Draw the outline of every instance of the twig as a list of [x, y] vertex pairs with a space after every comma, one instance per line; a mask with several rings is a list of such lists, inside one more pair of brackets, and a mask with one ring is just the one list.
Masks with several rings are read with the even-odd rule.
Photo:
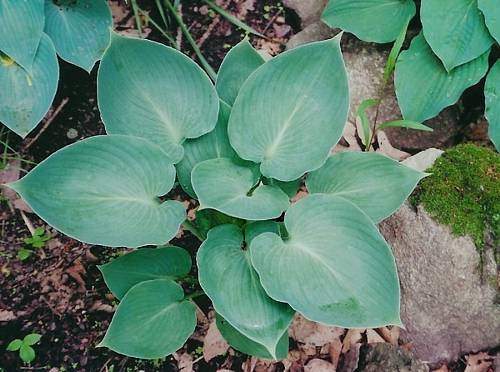
[[35, 229], [32, 223], [31, 222], [22, 210], [20, 210], [21, 215], [26, 225], [32, 236], [36, 235], [35, 234]]
[[40, 131], [38, 132], [36, 136], [32, 139], [24, 146], [24, 150], [26, 150], [35, 142], [54, 120], [57, 117], [60, 112], [68, 102], [69, 98], [65, 97], [62, 101], [52, 114], [48, 117]]

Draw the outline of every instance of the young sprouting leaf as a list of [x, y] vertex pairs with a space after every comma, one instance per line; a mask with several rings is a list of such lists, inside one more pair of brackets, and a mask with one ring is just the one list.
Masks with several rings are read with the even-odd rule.
[[16, 351], [20, 349], [23, 344], [23, 341], [19, 339], [14, 339], [16, 340], [11, 341], [8, 345], [6, 349], [8, 351]]
[[125, 295], [119, 305], [104, 338], [98, 346], [104, 346], [118, 353], [132, 357], [146, 359], [156, 359], [165, 357], [179, 349], [193, 332], [196, 325], [196, 309], [193, 303], [184, 299], [183, 289], [176, 283], [168, 279], [157, 279], [139, 283], [130, 289]]
[[486, 25], [491, 35], [500, 44], [500, 6], [496, 0], [478, 0], [478, 6], [482, 13], [484, 17]]
[[23, 340], [23, 343], [27, 345], [34, 345], [38, 342], [39, 342], [42, 336], [39, 334], [33, 333], [25, 336]]
[[389, 247], [369, 217], [353, 204], [344, 198], [325, 194], [314, 194], [301, 199], [286, 212], [284, 221], [289, 237], [285, 240], [273, 233], [264, 233], [253, 239], [250, 245], [252, 263], [259, 275], [262, 285], [269, 296], [280, 302], [285, 302], [308, 319], [330, 325], [345, 327], [377, 327], [389, 324], [401, 325], [399, 310], [399, 285], [394, 258]]
[[[8, 57], [0, 53], [0, 99], [0, 122], [23, 138], [36, 127], [50, 108], [57, 90], [59, 75], [59, 68], [55, 49], [49, 37], [43, 34], [29, 72]], [[8, 3], [4, 1], [2, 4]]]
[[111, 29], [113, 24], [111, 13], [106, 1], [101, 0], [95, 1], [74, 1], [57, 4], [53, 1], [45, 1], [45, 31], [51, 38], [54, 43], [57, 53], [61, 58], [82, 68], [89, 72], [91, 71], [96, 61], [100, 59], [104, 53], [110, 41]]
[[24, 261], [30, 257], [33, 252], [31, 250], [23, 248], [20, 248], [17, 253], [17, 258], [22, 261]]
[[394, 71], [396, 63], [405, 39], [410, 19], [408, 20], [401, 31], [394, 43], [389, 54], [386, 64], [384, 68], [383, 79], [384, 83], [388, 82]]
[[191, 259], [189, 253], [184, 249], [174, 246], [167, 246], [154, 249], [145, 248], [133, 251], [98, 267], [101, 272], [108, 287], [115, 296], [120, 299], [135, 285], [141, 282], [149, 280], [166, 278], [173, 279], [183, 277], [188, 274], [191, 269]]
[[274, 359], [279, 360], [284, 359], [287, 357], [289, 345], [288, 330], [285, 331], [277, 344], [274, 358], [265, 347], [258, 343], [250, 339], [239, 332], [226, 320], [218, 314], [216, 314], [216, 324], [218, 329], [223, 337], [229, 344], [233, 348], [243, 353], [265, 359]]
[[40, 236], [40, 237], [44, 235], [45, 231], [45, 228], [43, 227], [37, 227], [34, 231], [34, 236]]
[[422, 122], [435, 116], [444, 108], [453, 104], [457, 101], [465, 89], [477, 83], [486, 73], [488, 69], [488, 52], [472, 61], [456, 68], [448, 73], [429, 47], [422, 34], [413, 39], [409, 49], [402, 52], [396, 64], [395, 83], [396, 94], [404, 119], [418, 122]]
[[400, 120], [388, 121], [383, 123], [378, 126], [379, 131], [380, 130], [391, 127], [396, 127], [405, 128], [424, 131], [433, 131], [433, 129], [421, 123], [409, 120], [406, 120], [402, 119], [404, 120]]
[[242, 85], [253, 72], [264, 63], [264, 59], [252, 46], [246, 38], [245, 38], [230, 50], [225, 57], [220, 67], [216, 82], [216, 89], [220, 98], [228, 104], [232, 106]]
[[36, 166], [30, 173], [18, 181], [8, 185], [20, 194], [33, 210], [50, 225], [69, 236], [87, 243], [115, 247], [119, 246], [136, 247], [149, 244], [156, 245], [164, 244], [174, 237], [185, 217], [185, 211], [183, 205], [175, 200], [162, 202], [157, 198], [168, 193], [174, 184], [175, 170], [171, 159], [157, 146], [141, 138], [117, 135], [91, 137], [61, 149]]
[[486, 80], [485, 88], [484, 92], [485, 96], [485, 104], [486, 108], [485, 115], [489, 123], [489, 136], [498, 151], [500, 151], [500, 61], [497, 61], [491, 69]]
[[366, 147], [372, 136], [372, 131], [370, 123], [366, 110], [371, 107], [378, 105], [380, 103], [380, 99], [367, 99], [362, 101], [358, 108], [357, 113], [357, 117], [359, 117], [362, 129], [363, 130], [361, 140], [364, 146]]
[[300, 178], [304, 173], [320, 167], [326, 160], [332, 147], [339, 141], [347, 118], [348, 106], [348, 89], [347, 76], [340, 49], [340, 36], [333, 39], [306, 44], [285, 52], [267, 62], [255, 71], [244, 83], [233, 106], [228, 127], [229, 137], [231, 144], [241, 158], [259, 163], [262, 176], [283, 181], [291, 181]]
[[19, 351], [19, 355], [22, 361], [26, 363], [30, 363], [34, 360], [36, 356], [35, 351], [32, 347], [27, 344], [23, 343], [20, 348]]
[[147, 139], [157, 144], [166, 151], [175, 163], [179, 162], [183, 156], [182, 144], [186, 138], [195, 138], [214, 130], [217, 121], [219, 102], [216, 91], [206, 73], [194, 62], [185, 55], [174, 49], [152, 41], [125, 37], [113, 33], [110, 44], [101, 61], [98, 74], [98, 104], [107, 133], [132, 135]]
[[489, 50], [494, 41], [490, 35], [486, 27], [483, 16], [478, 7], [477, 0], [422, 0], [420, 13], [424, 36], [431, 49], [439, 58], [448, 72], [452, 71], [456, 67], [474, 60], [482, 55]]
[[[43, 34], [44, 22], [44, 0], [18, 0], [14, 1], [0, 1], [0, 51], [9, 56], [27, 71], [31, 72], [32, 65]], [[6, 84], [0, 84], [2, 90], [6, 90], [11, 93], [14, 91], [4, 87]]]
[[218, 158], [237, 158], [235, 151], [230, 145], [227, 133], [227, 128], [230, 112], [230, 107], [221, 100], [218, 120], [215, 129], [209, 133], [194, 139], [188, 139], [184, 144], [184, 157], [176, 166], [178, 179], [180, 184], [184, 191], [194, 198], [197, 198], [191, 183], [191, 174], [194, 167], [199, 163], [206, 160]]
[[200, 208], [211, 208], [234, 217], [250, 220], [265, 220], [279, 217], [288, 207], [290, 203], [288, 197], [279, 187], [260, 184], [260, 177], [255, 165], [242, 164], [228, 158], [219, 158], [204, 161], [195, 166], [192, 172], [192, 182], [193, 188], [200, 202]]
[[288, 305], [274, 301], [268, 296], [262, 287], [257, 274], [251, 265], [248, 250], [242, 250], [243, 235], [240, 229], [233, 225], [222, 225], [212, 229], [198, 251], [197, 258], [199, 281], [201, 286], [213, 303], [215, 310], [235, 328], [246, 337], [262, 345], [275, 360], [276, 358], [276, 350], [279, 341], [291, 322], [294, 312]]
[[322, 20], [333, 28], [338, 27], [348, 32], [352, 33], [362, 40], [370, 42], [385, 43], [394, 41], [408, 22], [414, 17], [416, 10], [413, 0], [367, 0], [363, 1], [341, 0], [330, 0], [322, 15]]
[[309, 174], [306, 183], [309, 193], [325, 193], [341, 197], [350, 201], [363, 211], [376, 223], [386, 218], [396, 211], [411, 193], [418, 183], [426, 174], [414, 170], [381, 154], [370, 152], [343, 152], [332, 155], [322, 168]]

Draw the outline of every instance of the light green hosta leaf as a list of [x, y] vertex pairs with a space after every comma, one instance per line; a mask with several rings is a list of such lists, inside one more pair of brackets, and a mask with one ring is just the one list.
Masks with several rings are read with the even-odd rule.
[[57, 52], [61, 58], [82, 68], [90, 72], [95, 64], [102, 56], [110, 41], [110, 37], [112, 25], [112, 19], [111, 12], [105, 0], [82, 0], [61, 2], [60, 6], [49, 0], [45, 1], [45, 12], [46, 16], [45, 25], [45, 31], [52, 39], [56, 48]]
[[246, 337], [235, 329], [228, 321], [218, 314], [216, 314], [216, 324], [218, 329], [223, 337], [229, 344], [233, 348], [245, 354], [254, 356], [265, 359], [275, 359], [279, 360], [287, 358], [289, 345], [288, 330], [284, 333], [278, 342], [276, 349], [276, 353], [274, 357], [270, 354], [264, 346]]
[[195, 138], [214, 130], [217, 120], [219, 103], [216, 91], [208, 77], [202, 69], [186, 56], [174, 49], [152, 41], [123, 37], [113, 33], [111, 44], [101, 60], [98, 76], [98, 103], [107, 132], [111, 134], [126, 134], [145, 138], [157, 144], [173, 158], [175, 164], [183, 157], [182, 144], [186, 138]]
[[179, 182], [184, 191], [194, 198], [197, 198], [191, 184], [191, 174], [194, 167], [199, 163], [206, 160], [218, 158], [237, 158], [237, 155], [230, 145], [227, 133], [227, 126], [231, 109], [228, 105], [221, 101], [220, 106], [219, 116], [216, 127], [213, 131], [198, 138], [187, 140], [184, 144], [184, 158], [176, 165]]
[[116, 135], [92, 137], [63, 148], [50, 156], [19, 181], [8, 185], [20, 194], [35, 212], [48, 223], [66, 235], [87, 243], [115, 247], [119, 246], [136, 247], [144, 245], [159, 245], [165, 243], [174, 237], [185, 217], [184, 205], [176, 201], [161, 202], [157, 197], [164, 195], [170, 191], [174, 183], [175, 169], [170, 158], [157, 146], [141, 138]]
[[499, 4], [497, 0], [478, 0], [478, 6], [482, 13], [484, 17], [486, 25], [490, 33], [495, 39], [500, 44], [500, 8]]
[[385, 156], [370, 152], [343, 152], [331, 156], [322, 168], [314, 172], [310, 173], [306, 181], [307, 188], [310, 193], [327, 193], [347, 199], [358, 207], [377, 223], [394, 213], [411, 193], [418, 183], [427, 174], [416, 171]]
[[390, 324], [401, 324], [399, 313], [399, 284], [394, 259], [389, 247], [368, 216], [346, 199], [324, 194], [314, 194], [301, 199], [287, 211], [284, 223], [290, 236], [285, 240], [273, 233], [264, 233], [253, 239], [250, 248], [252, 262], [267, 293], [277, 301], [286, 302], [308, 319], [330, 325], [345, 327], [377, 327]]
[[219, 70], [216, 83], [216, 88], [220, 98], [230, 105], [233, 105], [235, 100], [242, 85], [255, 70], [264, 63], [264, 59], [260, 55], [252, 46], [247, 39], [244, 39], [230, 50], [224, 59]]
[[183, 277], [189, 273], [191, 269], [191, 258], [187, 251], [181, 248], [173, 246], [167, 246], [154, 249], [145, 248], [134, 251], [115, 259], [110, 262], [99, 267], [107, 286], [116, 297], [120, 299], [126, 294], [128, 290], [138, 283], [149, 280], [167, 278], [173, 279]]
[[489, 136], [498, 151], [500, 151], [500, 61], [497, 61], [491, 69], [486, 80], [484, 95], [485, 94], [485, 101], [486, 110], [485, 115], [489, 123]]
[[283, 181], [291, 181], [297, 179], [307, 172], [319, 168], [326, 160], [332, 147], [337, 143], [341, 135], [346, 121], [349, 101], [347, 77], [340, 49], [340, 37], [328, 40], [310, 43], [285, 52], [267, 62], [255, 71], [244, 83], [233, 107], [229, 122], [228, 131], [231, 144], [241, 158], [259, 163], [262, 176]]
[[279, 217], [289, 206], [289, 198], [279, 187], [260, 184], [252, 191], [259, 181], [260, 176], [254, 166], [237, 164], [233, 159], [222, 158], [203, 161], [194, 167], [192, 174], [192, 182], [193, 188], [200, 202], [201, 208], [211, 208], [234, 217], [250, 220], [265, 220]]
[[490, 35], [486, 27], [483, 16], [478, 8], [477, 0], [423, 0], [420, 13], [423, 27], [423, 33], [433, 52], [437, 55], [444, 65], [447, 71], [450, 71], [456, 67], [473, 60], [479, 57], [489, 50], [494, 41]]
[[23, 138], [36, 127], [50, 108], [57, 90], [59, 75], [59, 68], [56, 53], [52, 43], [47, 35], [43, 35], [29, 73], [7, 56], [0, 54], [0, 122]]
[[333, 28], [338, 27], [355, 35], [360, 39], [369, 42], [373, 42], [384, 43], [394, 41], [398, 36], [409, 20], [415, 15], [416, 9], [413, 0], [367, 0], [363, 1], [343, 0], [330, 0], [322, 15], [322, 20]]
[[439, 60], [433, 53], [421, 33], [413, 39], [409, 49], [402, 52], [396, 65], [395, 78], [396, 95], [404, 118], [413, 121], [422, 122], [435, 116], [444, 108], [453, 104], [457, 101], [465, 89], [477, 83], [486, 73], [488, 69], [488, 52], [478, 58], [462, 66], [457, 67], [449, 73], [445, 69]]
[[279, 341], [291, 322], [294, 312], [288, 305], [274, 301], [267, 295], [261, 285], [257, 274], [251, 265], [248, 251], [242, 249], [243, 241], [243, 236], [240, 229], [233, 225], [222, 225], [211, 230], [198, 252], [197, 257], [199, 280], [201, 286], [213, 303], [215, 310], [235, 328], [246, 337], [264, 346], [269, 353], [276, 359], [276, 349]]
[[[8, 55], [26, 70], [30, 71], [41, 39], [43, 34], [44, 24], [44, 0], [0, 0], [0, 51]], [[2, 90], [6, 90], [2, 83]]]
[[139, 283], [130, 289], [123, 298], [118, 307], [104, 338], [98, 346], [104, 346], [118, 353], [132, 357], [146, 359], [155, 359], [162, 358], [181, 348], [188, 338], [194, 331], [196, 324], [196, 312], [194, 304], [184, 299], [183, 289], [176, 283], [168, 279], [157, 279]]

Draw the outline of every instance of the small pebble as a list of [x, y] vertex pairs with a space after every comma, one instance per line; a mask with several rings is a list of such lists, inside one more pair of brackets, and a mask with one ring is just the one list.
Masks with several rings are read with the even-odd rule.
[[78, 137], [78, 131], [76, 129], [72, 128], [70, 128], [67, 132], [67, 134], [66, 134], [69, 139], [74, 139]]

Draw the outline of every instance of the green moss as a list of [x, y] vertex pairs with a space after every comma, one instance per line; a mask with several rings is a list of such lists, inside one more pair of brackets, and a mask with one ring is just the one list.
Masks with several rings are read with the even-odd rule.
[[491, 231], [494, 241], [498, 242], [500, 234], [500, 155], [492, 150], [470, 144], [463, 144], [446, 151], [428, 171], [431, 175], [422, 181], [418, 189], [411, 198], [412, 204], [423, 204], [424, 208], [439, 222], [451, 226], [453, 232], [457, 235], [468, 235], [472, 237], [478, 249], [483, 249], [485, 241], [485, 234], [487, 230]]

